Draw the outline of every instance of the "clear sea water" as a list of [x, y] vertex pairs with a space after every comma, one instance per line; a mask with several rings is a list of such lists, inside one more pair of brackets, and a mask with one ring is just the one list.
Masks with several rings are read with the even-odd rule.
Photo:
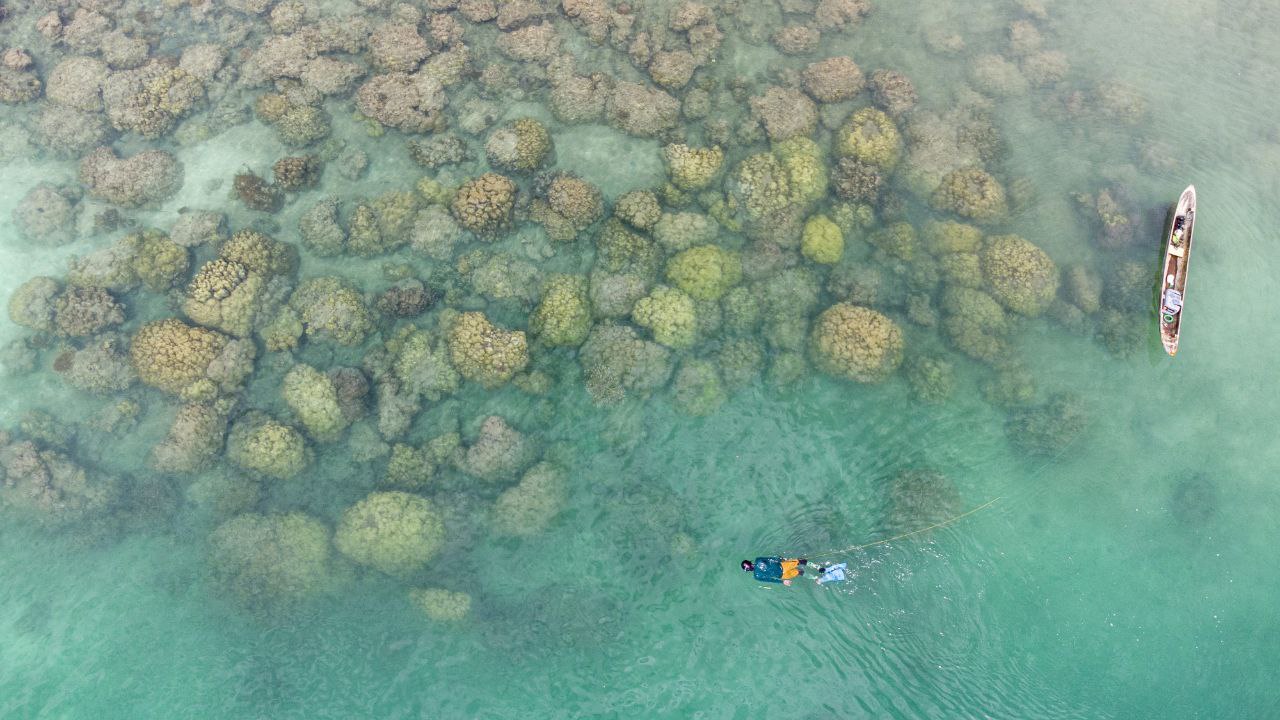
[[[1045, 319], [1027, 322], [1015, 340], [1041, 391], [1073, 390], [1087, 403], [1089, 425], [1061, 454], [1030, 459], [1005, 439], [1005, 412], [981, 400], [979, 366], [959, 359], [957, 391], [940, 406], [916, 403], [901, 378], [859, 386], [814, 374], [787, 388], [753, 384], [705, 419], [681, 415], [664, 396], [616, 408], [597, 408], [577, 381], [543, 398], [468, 388], [446, 411], [467, 418], [497, 412], [557, 445], [570, 471], [569, 504], [544, 533], [520, 540], [480, 537], [428, 566], [430, 581], [472, 594], [473, 614], [460, 625], [430, 622], [406, 600], [404, 585], [373, 572], [292, 614], [266, 617], [243, 611], [213, 585], [206, 565], [208, 526], [179, 511], [107, 537], [43, 530], [8, 516], [0, 527], [0, 717], [79, 718], [963, 718], [1268, 718], [1280, 716], [1280, 635], [1277, 501], [1280, 336], [1272, 331], [1280, 265], [1267, 249], [1280, 222], [1280, 6], [1255, 0], [1051, 3], [1039, 26], [1048, 46], [1065, 51], [1080, 87], [1115, 78], [1137, 89], [1149, 111], [1137, 126], [1069, 117], [1046, 92], [1000, 100], [992, 110], [1008, 148], [1004, 167], [1036, 189], [1007, 224], [1064, 264], [1097, 256], [1070, 196], [1123, 182], [1149, 215], [1194, 181], [1201, 203], [1181, 353], [1170, 360], [1153, 339], [1134, 357], [1116, 358], [1098, 343]], [[881, 2], [852, 35], [825, 35], [818, 56], [850, 53], [864, 69], [893, 66], [913, 78], [925, 103], [941, 103], [964, 80], [966, 57], [1002, 47], [1008, 22], [1026, 15], [1015, 3]], [[954, 480], [968, 508], [1000, 497], [988, 508], [936, 531], [846, 554], [851, 581], [835, 588], [758, 586], [736, 569], [739, 559], [760, 554], [812, 554], [885, 538], [882, 485], [901, 468], [932, 466]], [[183, 205], [209, 207], [251, 217], [223, 198], [228, 178], [247, 162], [262, 168], [285, 150], [264, 126], [251, 122], [175, 151], [187, 167], [183, 190], [141, 221], [167, 225]], [[73, 181], [76, 163], [22, 152], [5, 161], [0, 189], [0, 297], [36, 273], [61, 274], [67, 258], [115, 238], [95, 235], [53, 250], [21, 242], [8, 218], [34, 183]], [[558, 163], [603, 188], [606, 198], [663, 181], [659, 144], [594, 125], [554, 128]], [[267, 510], [302, 508], [329, 518], [376, 486], [378, 474], [334, 445]], [[110, 402], [66, 388], [43, 357], [35, 374], [0, 380], [0, 427], [36, 407], [74, 423]], [[370, 150], [370, 173], [354, 186], [328, 171], [323, 191], [351, 195], [407, 186], [422, 172], [336, 113], [335, 133]], [[165, 430], [174, 402], [148, 390], [144, 420], [132, 434], [85, 442], [115, 468], [136, 468]], [[720, 62], [743, 73], [779, 59], [773, 49], [728, 39]], [[960, 33], [970, 47], [956, 59], [925, 52], [923, 33], [932, 28]], [[1159, 141], [1170, 161], [1155, 167], [1137, 160], [1138, 141]], [[382, 271], [378, 258], [343, 267], [343, 274], [375, 284]], [[509, 117], [541, 112], [536, 96], [509, 109]], [[304, 256], [303, 276], [335, 265]], [[293, 203], [279, 221], [290, 230], [303, 203]], [[4, 320], [0, 340], [26, 332]]]

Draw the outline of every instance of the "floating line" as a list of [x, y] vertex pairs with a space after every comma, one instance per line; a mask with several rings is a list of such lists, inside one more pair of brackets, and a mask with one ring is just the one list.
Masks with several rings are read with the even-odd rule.
[[892, 542], [940, 528], [958, 521], [991, 506], [1003, 497], [998, 496], [966, 512], [930, 526], [889, 538], [850, 547], [809, 556], [809, 559], [841, 555], [871, 547]]

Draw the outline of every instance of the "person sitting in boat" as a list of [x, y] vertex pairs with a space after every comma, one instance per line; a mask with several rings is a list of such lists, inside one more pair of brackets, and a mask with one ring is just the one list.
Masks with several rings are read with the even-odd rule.
[[1172, 233], [1172, 243], [1175, 245], [1179, 245], [1184, 234], [1186, 215], [1180, 215], [1175, 218], [1174, 227]]
[[787, 586], [791, 585], [792, 579], [803, 575], [805, 567], [808, 562], [805, 558], [788, 559], [774, 556], [762, 556], [753, 561], [744, 559], [741, 563], [741, 567], [744, 571], [753, 573], [754, 579], [761, 582], [780, 583]]

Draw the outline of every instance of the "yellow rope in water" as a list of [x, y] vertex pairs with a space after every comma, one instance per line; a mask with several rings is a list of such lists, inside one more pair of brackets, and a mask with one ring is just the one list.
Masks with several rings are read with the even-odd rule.
[[948, 525], [980, 511], [990, 506], [1002, 498], [1000, 495], [964, 513], [925, 528], [869, 543], [849, 547], [844, 549], [826, 552], [816, 555], [811, 555], [808, 559], [813, 559], [844, 554], [887, 543], [930, 531]]

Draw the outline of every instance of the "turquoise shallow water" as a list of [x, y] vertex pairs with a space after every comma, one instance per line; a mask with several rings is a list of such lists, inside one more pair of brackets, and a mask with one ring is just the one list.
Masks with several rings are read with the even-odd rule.
[[[1007, 411], [985, 401], [979, 389], [992, 373], [892, 310], [912, 349], [923, 345], [955, 362], [957, 388], [943, 404], [918, 403], [901, 375], [867, 386], [808, 372], [791, 386], [753, 380], [707, 418], [681, 414], [666, 393], [616, 406], [593, 405], [573, 352], [533, 350], [556, 383], [542, 396], [466, 383], [452, 399], [427, 405], [408, 437], [414, 443], [496, 413], [534, 437], [568, 473], [566, 502], [544, 531], [525, 538], [497, 537], [483, 519], [493, 495], [435, 486], [424, 492], [462, 517], [442, 552], [408, 581], [357, 567], [337, 590], [282, 612], [258, 613], [235, 602], [210, 572], [209, 535], [221, 518], [199, 503], [198, 476], [162, 476], [152, 500], [145, 453], [165, 435], [179, 402], [137, 384], [125, 394], [143, 405], [143, 419], [126, 433], [103, 433], [84, 422], [115, 401], [69, 389], [51, 368], [56, 351], [42, 348], [34, 372], [0, 379], [0, 427], [16, 430], [33, 407], [78, 426], [69, 453], [81, 462], [134, 478], [139, 499], [106, 523], [50, 530], [9, 509], [0, 532], [0, 717], [857, 718], [861, 717], [1268, 718], [1280, 711], [1273, 679], [1278, 653], [1276, 542], [1277, 388], [1272, 365], [1280, 340], [1268, 330], [1278, 265], [1266, 247], [1280, 218], [1273, 200], [1280, 189], [1279, 11], [1265, 3], [1061, 3], [1044, 16], [1013, 4], [880, 3], [852, 34], [824, 33], [822, 49], [797, 61], [756, 42], [783, 22], [776, 10], [726, 32], [717, 79], [848, 53], [865, 69], [892, 66], [912, 77], [926, 109], [961, 101], [973, 57], [1003, 50], [1009, 20], [1032, 17], [1050, 47], [1067, 55], [1072, 71], [1059, 87], [996, 100], [990, 110], [1005, 147], [997, 174], [1021, 200], [991, 232], [1019, 232], [1064, 266], [1084, 261], [1104, 273], [1122, 258], [1154, 259], [1162, 205], [1193, 181], [1201, 201], [1182, 352], [1169, 360], [1152, 338], [1121, 358], [1090, 336], [1046, 318], [1023, 321], [1010, 340], [1043, 397], [1068, 390], [1082, 398], [1089, 422], [1066, 446], [1042, 456], [1023, 453], [1006, 438]], [[817, 555], [892, 536], [886, 492], [901, 470], [929, 467], [951, 479], [960, 511], [999, 498], [991, 507], [930, 533], [843, 554], [853, 573], [842, 587], [760, 587], [734, 568], [740, 558], [765, 553]], [[232, 176], [248, 163], [260, 173], [287, 151], [268, 128], [252, 120], [200, 142], [120, 137], [117, 148], [170, 147], [186, 166], [182, 190], [155, 208], [126, 211], [141, 224], [168, 227], [184, 205], [226, 211], [234, 229], [265, 219], [226, 197]], [[538, 85], [500, 97], [502, 119], [531, 115], [551, 123], [558, 165], [597, 185], [610, 205], [623, 191], [664, 182], [659, 141], [625, 136], [604, 124], [560, 125], [550, 119]], [[85, 232], [72, 244], [49, 248], [19, 238], [10, 213], [37, 181], [75, 182], [76, 164], [19, 144], [5, 155], [0, 200], [0, 295], [37, 274], [64, 275], [66, 258], [104, 246], [123, 233]], [[256, 512], [303, 511], [333, 528], [345, 510], [380, 485], [385, 460], [359, 457], [347, 441], [312, 447], [317, 456], [300, 478], [265, 482]], [[350, 99], [329, 99], [334, 135], [371, 153], [370, 171], [354, 182], [334, 172], [275, 217], [278, 238], [296, 243], [296, 217], [324, 193], [366, 197], [411, 186], [425, 172], [406, 158], [396, 130], [374, 139], [352, 118]], [[1096, 248], [1071, 196], [1116, 184], [1129, 190], [1151, 244], [1120, 253]], [[1136, 125], [1066, 109], [1069, 90], [1115, 79], [1133, 87], [1147, 107]], [[461, 622], [430, 621], [406, 598], [406, 586], [441, 586], [471, 595], [471, 613]], [[384, 288], [383, 259], [325, 259], [303, 252], [301, 277], [340, 273], [368, 291]], [[260, 351], [257, 374], [240, 402], [289, 418], [275, 386], [293, 358]], [[61, 51], [30, 33], [36, 14], [22, 7], [0, 26], [4, 46], [27, 45], [43, 67]], [[163, 295], [131, 295], [126, 330], [176, 311]], [[361, 351], [305, 342], [296, 359], [318, 365], [358, 365]], [[928, 30], [960, 33], [968, 48], [956, 57], [925, 51]], [[586, 271], [589, 262], [563, 250], [547, 264], [558, 270]], [[175, 26], [148, 36], [171, 53], [188, 37]], [[30, 107], [2, 105], [0, 121], [25, 128]], [[586, 58], [609, 55], [574, 35], [566, 46]], [[392, 257], [426, 274], [432, 263], [406, 249]], [[636, 4], [639, 18], [664, 15], [667, 3]], [[0, 340], [34, 336], [5, 320]], [[905, 217], [921, 226], [929, 212], [913, 203]], [[509, 305], [491, 304], [492, 313], [521, 320]], [[351, 12], [357, 6], [334, 3], [319, 12]]]

